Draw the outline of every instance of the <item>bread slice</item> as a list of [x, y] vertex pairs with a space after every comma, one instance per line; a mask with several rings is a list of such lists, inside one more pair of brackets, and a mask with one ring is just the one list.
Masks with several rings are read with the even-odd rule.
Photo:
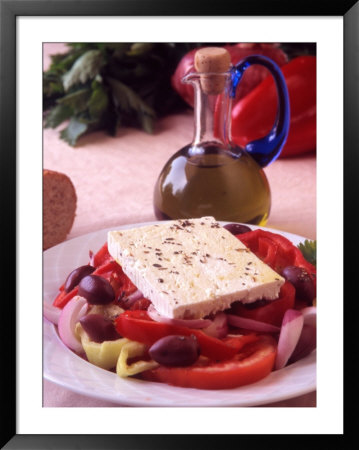
[[59, 172], [43, 169], [43, 249], [45, 250], [65, 240], [66, 236], [70, 231], [74, 222], [77, 203], [76, 191], [72, 182], [68, 176]]

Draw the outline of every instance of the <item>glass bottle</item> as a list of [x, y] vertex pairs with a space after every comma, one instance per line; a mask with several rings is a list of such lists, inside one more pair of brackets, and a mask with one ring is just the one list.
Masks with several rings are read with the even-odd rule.
[[[270, 188], [263, 167], [277, 158], [284, 144], [288, 132], [289, 122], [289, 105], [287, 89], [279, 68], [268, 58], [260, 56], [253, 56], [245, 59], [236, 66], [225, 72], [201, 73], [192, 72], [181, 81], [192, 84], [195, 93], [194, 114], [194, 134], [193, 141], [175, 153], [164, 166], [157, 180], [154, 191], [154, 209], [156, 217], [160, 220], [213, 216], [218, 220], [262, 225], [266, 223], [270, 212], [271, 202]], [[261, 64], [270, 69], [276, 81], [279, 100], [277, 119], [269, 136], [248, 144], [245, 149], [234, 145], [231, 140], [231, 104], [235, 94], [235, 89], [245, 70], [250, 64]]]

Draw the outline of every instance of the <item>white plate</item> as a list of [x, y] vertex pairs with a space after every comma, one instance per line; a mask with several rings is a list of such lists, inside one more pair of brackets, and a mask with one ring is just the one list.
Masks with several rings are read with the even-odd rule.
[[[273, 372], [263, 380], [250, 385], [228, 390], [203, 390], [173, 387], [163, 384], [138, 380], [133, 378], [123, 379], [115, 374], [92, 365], [68, 349], [59, 338], [56, 327], [45, 319], [43, 325], [44, 378], [77, 393], [124, 405], [141, 406], [203, 406], [253, 406], [285, 400], [311, 392], [316, 389], [316, 351], [307, 357], [281, 370]], [[44, 252], [44, 301], [51, 304], [57, 293], [59, 287], [74, 268], [88, 263], [90, 250], [96, 252], [106, 240], [108, 228], [67, 241]], [[284, 235], [296, 245], [306, 239], [304, 237], [263, 228]], [[127, 228], [146, 225], [151, 223], [142, 223], [110, 229]], [[259, 228], [251, 225], [252, 229]]]

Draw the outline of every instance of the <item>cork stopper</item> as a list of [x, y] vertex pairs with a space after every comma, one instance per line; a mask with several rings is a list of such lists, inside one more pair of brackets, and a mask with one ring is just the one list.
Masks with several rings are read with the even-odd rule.
[[[199, 50], [195, 53], [194, 64], [196, 71], [202, 73], [221, 73], [226, 72], [230, 69], [231, 60], [229, 52], [225, 48], [217, 47], [207, 47]], [[216, 76], [214, 75], [201, 75], [201, 87], [206, 94], [213, 95], [220, 94], [223, 90], [225, 85], [226, 79], [223, 75]]]

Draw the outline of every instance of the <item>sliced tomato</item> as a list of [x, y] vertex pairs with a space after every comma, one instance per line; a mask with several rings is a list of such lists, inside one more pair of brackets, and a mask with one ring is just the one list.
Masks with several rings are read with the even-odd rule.
[[115, 325], [117, 330], [120, 335], [129, 339], [143, 343], [149, 346], [161, 338], [170, 335], [178, 335], [189, 336], [192, 334], [196, 336], [201, 350], [201, 354], [213, 360], [222, 360], [231, 358], [237, 353], [238, 349], [234, 346], [228, 344], [216, 338], [207, 335], [202, 331], [185, 327], [157, 322], [153, 321], [148, 315], [146, 311], [137, 310], [133, 311], [128, 310], [118, 316], [115, 321]]
[[268, 303], [262, 306], [254, 307], [254, 308], [247, 306], [240, 302], [235, 302], [230, 309], [231, 313], [247, 318], [281, 327], [283, 316], [288, 309], [294, 308], [295, 302], [295, 289], [293, 285], [287, 281], [281, 288], [279, 298]]
[[145, 380], [166, 383], [171, 385], [189, 388], [206, 389], [226, 389], [238, 387], [256, 382], [264, 378], [272, 371], [275, 362], [277, 343], [272, 337], [263, 335], [255, 342], [249, 343], [242, 348], [240, 352], [230, 359], [222, 362], [214, 362], [200, 357], [196, 363], [188, 367], [169, 367], [161, 366], [157, 368], [143, 372], [140, 376]]
[[255, 333], [251, 332], [251, 333], [244, 335], [240, 334], [237, 336], [226, 336], [228, 337], [222, 339], [223, 342], [237, 349], [238, 352], [240, 350], [246, 345], [257, 341], [261, 338]]

